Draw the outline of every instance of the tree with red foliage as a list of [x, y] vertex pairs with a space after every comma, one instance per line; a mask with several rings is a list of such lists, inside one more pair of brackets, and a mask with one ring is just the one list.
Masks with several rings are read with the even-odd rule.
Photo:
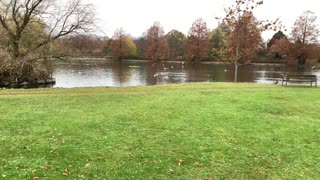
[[230, 33], [229, 38], [229, 46], [231, 53], [231, 58], [236, 58], [235, 60], [241, 63], [245, 63], [250, 61], [263, 47], [263, 43], [260, 30], [258, 27], [258, 23], [256, 19], [253, 15], [252, 13], [247, 13], [242, 16], [238, 21], [234, 22], [235, 24], [234, 30]]
[[115, 60], [116, 59], [122, 60], [123, 58], [128, 56], [129, 50], [129, 49], [125, 40], [125, 38], [126, 36], [124, 31], [123, 28], [119, 28], [121, 29], [116, 30], [113, 36], [111, 44], [112, 50], [112, 56]]
[[199, 18], [193, 23], [188, 35], [186, 43], [186, 51], [185, 56], [187, 60], [196, 61], [200, 61], [205, 59], [208, 57], [209, 47], [209, 35], [210, 31], [207, 27], [206, 22], [201, 18]]
[[282, 38], [274, 42], [269, 51], [274, 54], [278, 52], [282, 54], [282, 55], [286, 55], [287, 63], [290, 64], [297, 64], [302, 65], [306, 64], [308, 59], [316, 59], [320, 57], [319, 48], [317, 44], [318, 40], [319, 32], [316, 22], [317, 17], [310, 11], [305, 11], [302, 15], [298, 17], [294, 24], [291, 35], [291, 42], [284, 38]]
[[[306, 63], [307, 59], [318, 58], [319, 54], [315, 47], [317, 47], [316, 45], [318, 41], [318, 37], [320, 33], [316, 23], [317, 18], [314, 14], [314, 13], [310, 11], [305, 11], [302, 15], [298, 17], [294, 24], [291, 35], [293, 40], [295, 43], [295, 49], [291, 53], [296, 55], [295, 56], [291, 55], [293, 58], [297, 59], [298, 65], [302, 65]], [[295, 61], [294, 59], [291, 61]]]
[[275, 44], [275, 42], [283, 38], [287, 39], [287, 37], [280, 29], [278, 32], [274, 34], [271, 40], [267, 43], [267, 47], [270, 48]]
[[[284, 55], [288, 53], [283, 53], [287, 51], [283, 50], [286, 49], [285, 46], [290, 44], [290, 43], [287, 37], [282, 31], [278, 31], [278, 32], [274, 34], [272, 38], [267, 44], [267, 48], [269, 52], [273, 55], [275, 59], [279, 59], [283, 58]], [[278, 53], [277, 51], [278, 48]]]
[[226, 55], [229, 56], [229, 60], [235, 64], [235, 82], [237, 82], [238, 66], [238, 62], [245, 62], [255, 55], [259, 51], [260, 45], [262, 39], [260, 34], [265, 30], [275, 30], [279, 27], [281, 27], [278, 20], [272, 21], [268, 20], [264, 21], [258, 21], [254, 18], [253, 14], [253, 10], [257, 7], [263, 4], [263, 0], [256, 1], [254, 0], [236, 0], [234, 4], [226, 10], [226, 16], [224, 19], [226, 25], [231, 31], [229, 35], [229, 48], [226, 52]]
[[149, 28], [147, 32], [147, 48], [146, 57], [151, 59], [154, 60], [160, 60], [167, 59], [168, 57], [168, 45], [166, 37], [164, 35], [164, 31], [162, 27], [159, 22], [155, 22], [154, 25]]

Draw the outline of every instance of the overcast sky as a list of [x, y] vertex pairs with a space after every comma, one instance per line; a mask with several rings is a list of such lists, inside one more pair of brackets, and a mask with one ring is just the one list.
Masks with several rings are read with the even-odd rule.
[[[163, 26], [166, 33], [172, 29], [176, 29], [186, 34], [187, 34], [193, 22], [198, 18], [202, 18], [206, 21], [209, 28], [212, 29], [216, 27], [218, 22], [214, 17], [223, 17], [225, 14], [223, 9], [227, 7], [235, 0], [87, 0], [95, 5], [98, 21], [98, 25], [102, 30], [106, 36], [112, 37], [115, 30], [121, 27], [129, 34], [134, 37], [140, 37], [156, 20]], [[255, 15], [259, 20], [268, 19], [275, 19], [279, 17], [290, 32], [295, 19], [305, 11], [308, 10], [314, 11], [320, 20], [320, 7], [317, 3], [317, 0], [264, 0], [264, 4], [255, 10]], [[263, 35], [265, 40], [270, 39], [274, 32], [270, 32]]]

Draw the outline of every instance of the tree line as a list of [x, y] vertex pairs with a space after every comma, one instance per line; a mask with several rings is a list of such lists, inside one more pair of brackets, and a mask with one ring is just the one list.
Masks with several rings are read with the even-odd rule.
[[[104, 57], [117, 60], [126, 59], [144, 59], [157, 61], [166, 60], [185, 60], [194, 62], [209, 61], [225, 61], [243, 63], [247, 63], [256, 59], [257, 56], [262, 54], [269, 58], [276, 60], [282, 60], [287, 63], [292, 64], [305, 64], [307, 60], [312, 60], [320, 58], [318, 40], [319, 32], [316, 22], [316, 17], [311, 11], [307, 11], [298, 17], [290, 33], [286, 36], [287, 30], [276, 27], [278, 22], [267, 22], [258, 21], [254, 16], [252, 12], [246, 12], [240, 16], [237, 20], [231, 18], [233, 22], [225, 19], [219, 23], [218, 27], [210, 31], [205, 21], [200, 18], [193, 23], [187, 35], [179, 31], [174, 29], [165, 34], [163, 28], [159, 22], [155, 22], [141, 37], [133, 38], [122, 28], [117, 29], [111, 38], [85, 35], [78, 35], [69, 37], [62, 39], [60, 43], [64, 45], [59, 51], [72, 56], [87, 56]], [[277, 30], [273, 37], [266, 43], [263, 41], [261, 33], [266, 30]]]

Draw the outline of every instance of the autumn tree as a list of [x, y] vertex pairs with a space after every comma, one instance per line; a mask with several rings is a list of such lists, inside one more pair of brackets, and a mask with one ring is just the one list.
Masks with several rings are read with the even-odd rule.
[[133, 38], [128, 37], [130, 36], [125, 36], [125, 42], [128, 47], [128, 54], [127, 58], [136, 58], [137, 54], [137, 49], [136, 45], [132, 39]]
[[295, 42], [291, 42], [287, 39], [285, 38], [281, 38], [274, 43], [269, 50], [270, 53], [276, 56], [277, 55], [281, 55], [281, 57], [285, 57], [286, 59], [287, 64], [296, 64], [303, 65], [309, 62], [306, 62], [307, 59], [316, 59], [320, 57], [319, 45], [317, 44], [304, 44], [299, 40]]
[[275, 43], [277, 41], [283, 38], [288, 39], [288, 37], [280, 30], [276, 33], [275, 33], [271, 39], [272, 40], [269, 40], [267, 44], [267, 48], [271, 48]]
[[225, 34], [219, 26], [216, 29], [212, 30], [209, 36], [209, 49], [210, 47], [209, 56], [211, 58], [215, 58], [219, 59], [223, 58], [223, 53], [227, 46], [227, 40]]
[[[226, 22], [227, 21], [221, 21], [223, 22], [219, 22], [218, 26], [219, 30], [220, 28], [221, 30], [226, 37], [228, 37], [230, 32], [231, 32], [231, 29]], [[219, 19], [218, 17], [217, 19]]]
[[278, 19], [274, 21], [267, 20], [265, 21], [259, 21], [255, 18], [253, 14], [253, 10], [257, 7], [263, 4], [262, 0], [257, 1], [253, 0], [236, 0], [234, 4], [227, 9], [226, 10], [226, 16], [224, 19], [224, 21], [231, 31], [228, 38], [228, 42], [229, 48], [226, 54], [228, 55], [230, 60], [234, 63], [235, 67], [235, 82], [237, 82], [238, 66], [238, 62], [246, 62], [256, 54], [260, 50], [262, 40], [261, 35], [262, 31], [271, 29], [276, 30], [279, 26]]
[[176, 30], [172, 30], [166, 35], [167, 37], [169, 48], [169, 59], [171, 59], [175, 60], [178, 58], [182, 58], [184, 55], [185, 49], [185, 45], [186, 37], [183, 33]]
[[112, 56], [115, 60], [116, 59], [122, 60], [123, 58], [128, 56], [129, 52], [129, 48], [126, 42], [126, 36], [124, 31], [121, 27], [120, 29], [116, 30], [113, 36], [111, 45], [112, 49]]
[[282, 38], [276, 39], [275, 38], [273, 42], [272, 40], [272, 45], [270, 42], [270, 47], [268, 49], [269, 53], [270, 53], [276, 58], [280, 58], [286, 56], [288, 56], [293, 49], [293, 46], [294, 44], [290, 42], [287, 38], [283, 37]]
[[134, 42], [136, 45], [136, 51], [137, 57], [141, 59], [145, 59], [146, 52], [148, 47], [148, 43], [146, 35], [142, 35], [142, 36], [134, 40]]
[[104, 43], [102, 48], [101, 52], [103, 56], [108, 57], [109, 54], [111, 54], [111, 48], [112, 38], [105, 37]]
[[306, 44], [317, 43], [318, 41], [319, 31], [318, 27], [316, 23], [317, 18], [314, 14], [314, 13], [310, 11], [307, 11], [297, 18], [294, 24], [291, 35], [294, 42], [300, 40], [302, 44]]
[[316, 23], [317, 18], [314, 14], [314, 13], [310, 11], [305, 11], [302, 15], [298, 17], [294, 24], [291, 35], [296, 47], [294, 51], [295, 53], [299, 52], [300, 53], [296, 55], [297, 60], [298, 58], [298, 63], [301, 65], [305, 64], [307, 59], [313, 58], [317, 58], [318, 54], [317, 51], [314, 51], [314, 46], [318, 41], [319, 31], [318, 27]]
[[201, 18], [198, 18], [192, 25], [192, 26], [189, 31], [186, 43], [186, 51], [185, 56], [187, 60], [196, 61], [200, 61], [207, 58], [208, 57], [209, 47], [209, 29], [208, 29], [205, 21]]
[[[281, 34], [277, 36], [279, 40], [270, 41], [270, 52], [276, 55], [278, 51], [281, 55], [285, 55], [288, 64], [297, 64], [302, 65], [306, 64], [308, 59], [316, 59], [320, 56], [319, 52], [319, 48], [317, 44], [318, 40], [319, 32], [316, 22], [317, 17], [310, 11], [305, 11], [302, 15], [298, 17], [294, 24], [291, 34], [290, 41], [286, 37], [281, 38]], [[277, 39], [276, 37], [272, 39]]]
[[77, 35], [74, 35], [62, 38], [58, 40], [52, 45], [50, 49], [50, 53], [54, 54], [58, 54], [63, 56], [80, 57], [95, 57], [102, 56], [102, 51], [105, 46], [107, 39], [106, 37], [97, 36], [93, 35], [88, 35], [81, 34]]
[[287, 46], [289, 46], [290, 42], [285, 34], [284, 34], [281, 30], [276, 33], [275, 33], [271, 39], [271, 40], [268, 41], [267, 46], [267, 51], [273, 55], [275, 59], [281, 59], [284, 55], [288, 54], [286, 52], [288, 48], [284, 47]]
[[256, 18], [250, 13], [247, 14], [242, 16], [237, 23], [237, 25], [234, 30], [230, 33], [229, 40], [228, 44], [231, 51], [231, 55], [235, 55], [235, 56], [231, 58], [236, 58], [236, 61], [239, 62], [244, 63], [250, 61], [251, 58], [255, 57], [256, 54], [261, 50], [263, 46], [262, 45], [263, 41], [262, 40], [261, 33], [257, 26], [258, 24]]
[[154, 60], [162, 60], [168, 58], [168, 45], [166, 37], [164, 35], [164, 31], [160, 23], [156, 22], [155, 21], [154, 25], [149, 28], [147, 32], [147, 44], [146, 57], [151, 59]]

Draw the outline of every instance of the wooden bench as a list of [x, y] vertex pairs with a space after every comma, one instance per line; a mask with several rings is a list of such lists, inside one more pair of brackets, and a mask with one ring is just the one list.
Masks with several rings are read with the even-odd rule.
[[290, 82], [309, 82], [311, 85], [312, 88], [314, 82], [315, 87], [317, 87], [317, 76], [315, 75], [309, 75], [293, 74], [284, 74], [282, 80], [282, 87], [284, 84], [284, 82], [287, 87], [289, 81]]

